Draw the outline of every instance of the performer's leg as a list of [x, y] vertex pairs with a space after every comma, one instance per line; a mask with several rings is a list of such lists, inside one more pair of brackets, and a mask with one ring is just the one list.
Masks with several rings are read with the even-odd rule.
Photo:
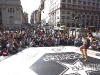
[[82, 58], [84, 58], [84, 51], [83, 53], [84, 46], [82, 46], [81, 45], [80, 50], [82, 54]]
[[84, 61], [88, 61], [87, 49], [84, 49], [84, 53], [86, 58]]

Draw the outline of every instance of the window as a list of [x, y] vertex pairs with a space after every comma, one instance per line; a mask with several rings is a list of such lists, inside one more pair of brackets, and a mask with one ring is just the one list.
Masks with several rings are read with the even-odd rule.
[[86, 3], [87, 2], [83, 1], [83, 5], [86, 5]]
[[82, 18], [85, 18], [85, 15], [82, 15]]
[[79, 0], [78, 3], [79, 4], [83, 3]]
[[8, 7], [8, 12], [10, 12], [9, 8]]
[[62, 14], [66, 14], [66, 11], [64, 10], [62, 10]]
[[95, 19], [98, 19], [98, 16], [95, 16]]
[[71, 0], [67, 0], [68, 3], [71, 3]]
[[67, 10], [67, 14], [70, 14], [72, 12], [68, 11]]
[[8, 8], [8, 12], [13, 13], [14, 13], [14, 8]]
[[91, 2], [88, 2], [88, 6], [91, 6]]
[[62, 16], [62, 19], [65, 19], [65, 16]]
[[62, 4], [62, 8], [66, 8], [65, 4]]
[[97, 2], [96, 7], [99, 7], [99, 3], [98, 4]]
[[72, 15], [73, 19], [75, 16], [74, 12]]
[[14, 11], [14, 7], [12, 11], [13, 13]]
[[88, 10], [92, 9], [90, 8], [92, 7], [87, 7]]
[[80, 7], [82, 6], [77, 6], [78, 9], [82, 8]]
[[70, 16], [67, 16], [67, 20], [70, 20]]
[[97, 2], [100, 2], [100, 0], [97, 0]]
[[70, 23], [66, 23], [68, 24], [65, 26], [70, 27]]
[[95, 3], [92, 3], [92, 6], [95, 6]]
[[73, 4], [76, 4], [76, 0], [73, 0]]
[[87, 15], [87, 18], [89, 18], [89, 15]]
[[72, 27], [75, 27], [75, 23], [72, 23]]
[[66, 2], [66, 0], [62, 0], [62, 2]]
[[10, 8], [10, 12], [12, 12], [12, 8]]

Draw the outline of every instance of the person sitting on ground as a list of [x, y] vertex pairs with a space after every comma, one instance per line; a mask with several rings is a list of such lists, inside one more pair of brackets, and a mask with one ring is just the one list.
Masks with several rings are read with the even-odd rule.
[[25, 38], [21, 39], [20, 44], [21, 49], [22, 48], [26, 48], [25, 42]]
[[89, 48], [89, 49], [96, 50], [97, 48], [97, 46], [96, 41], [93, 41], [93, 42]]
[[15, 47], [14, 48], [16, 51], [17, 53], [18, 51], [19, 46], [16, 39], [13, 39], [13, 43]]
[[30, 43], [30, 47], [35, 47], [36, 45], [34, 38]]
[[13, 42], [14, 41], [10, 39], [9, 41], [8, 39], [7, 49], [10, 54], [14, 54], [17, 53], [17, 49], [14, 45]]

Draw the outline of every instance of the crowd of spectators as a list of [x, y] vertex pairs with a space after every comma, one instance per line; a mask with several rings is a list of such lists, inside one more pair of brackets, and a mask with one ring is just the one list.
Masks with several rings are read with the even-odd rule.
[[[78, 47], [82, 45], [82, 36], [80, 35], [77, 37], [72, 36], [68, 36], [68, 35], [67, 33], [55, 34], [57, 33], [47, 35], [44, 31], [39, 31], [41, 30], [36, 31], [32, 30], [32, 31], [30, 30], [22, 31], [18, 30], [20, 31], [10, 31], [12, 32], [8, 31], [4, 31], [0, 32], [0, 55], [4, 55], [3, 54], [5, 55], [14, 54], [18, 52], [19, 52], [19, 48], [23, 48], [22, 49], [29, 47], [43, 47], [58, 46], [76, 46]], [[95, 39], [89, 48], [89, 49], [98, 50], [99, 52], [100, 48], [100, 40]]]

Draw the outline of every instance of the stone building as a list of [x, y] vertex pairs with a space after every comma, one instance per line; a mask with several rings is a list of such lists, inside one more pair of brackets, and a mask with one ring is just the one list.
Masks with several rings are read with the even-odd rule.
[[5, 27], [14, 28], [18, 27], [19, 28], [23, 25], [25, 21], [25, 17], [24, 16], [23, 11], [20, 0], [0, 0], [0, 24], [2, 24], [4, 28]]
[[[65, 25], [63, 26], [70, 27], [74, 27], [72, 28], [77, 27], [81, 27], [79, 26], [85, 27], [89, 27], [89, 26], [98, 28], [99, 26], [100, 28], [100, 0], [44, 0], [46, 1], [42, 2], [42, 5], [44, 5], [44, 8], [42, 7], [43, 8], [41, 12], [43, 14], [40, 14], [44, 17], [45, 15], [45, 19], [47, 16], [49, 19], [50, 24], [56, 26], [59, 24], [62, 26]], [[47, 4], [48, 4], [49, 7], [47, 7]], [[44, 20], [43, 18], [40, 20]], [[47, 8], [48, 8], [50, 9], [48, 10]], [[46, 16], [45, 14], [46, 12]]]
[[30, 23], [33, 25], [34, 25], [34, 12], [32, 12], [31, 15]]
[[25, 19], [25, 23], [28, 23], [28, 13], [26, 12], [24, 12]]

